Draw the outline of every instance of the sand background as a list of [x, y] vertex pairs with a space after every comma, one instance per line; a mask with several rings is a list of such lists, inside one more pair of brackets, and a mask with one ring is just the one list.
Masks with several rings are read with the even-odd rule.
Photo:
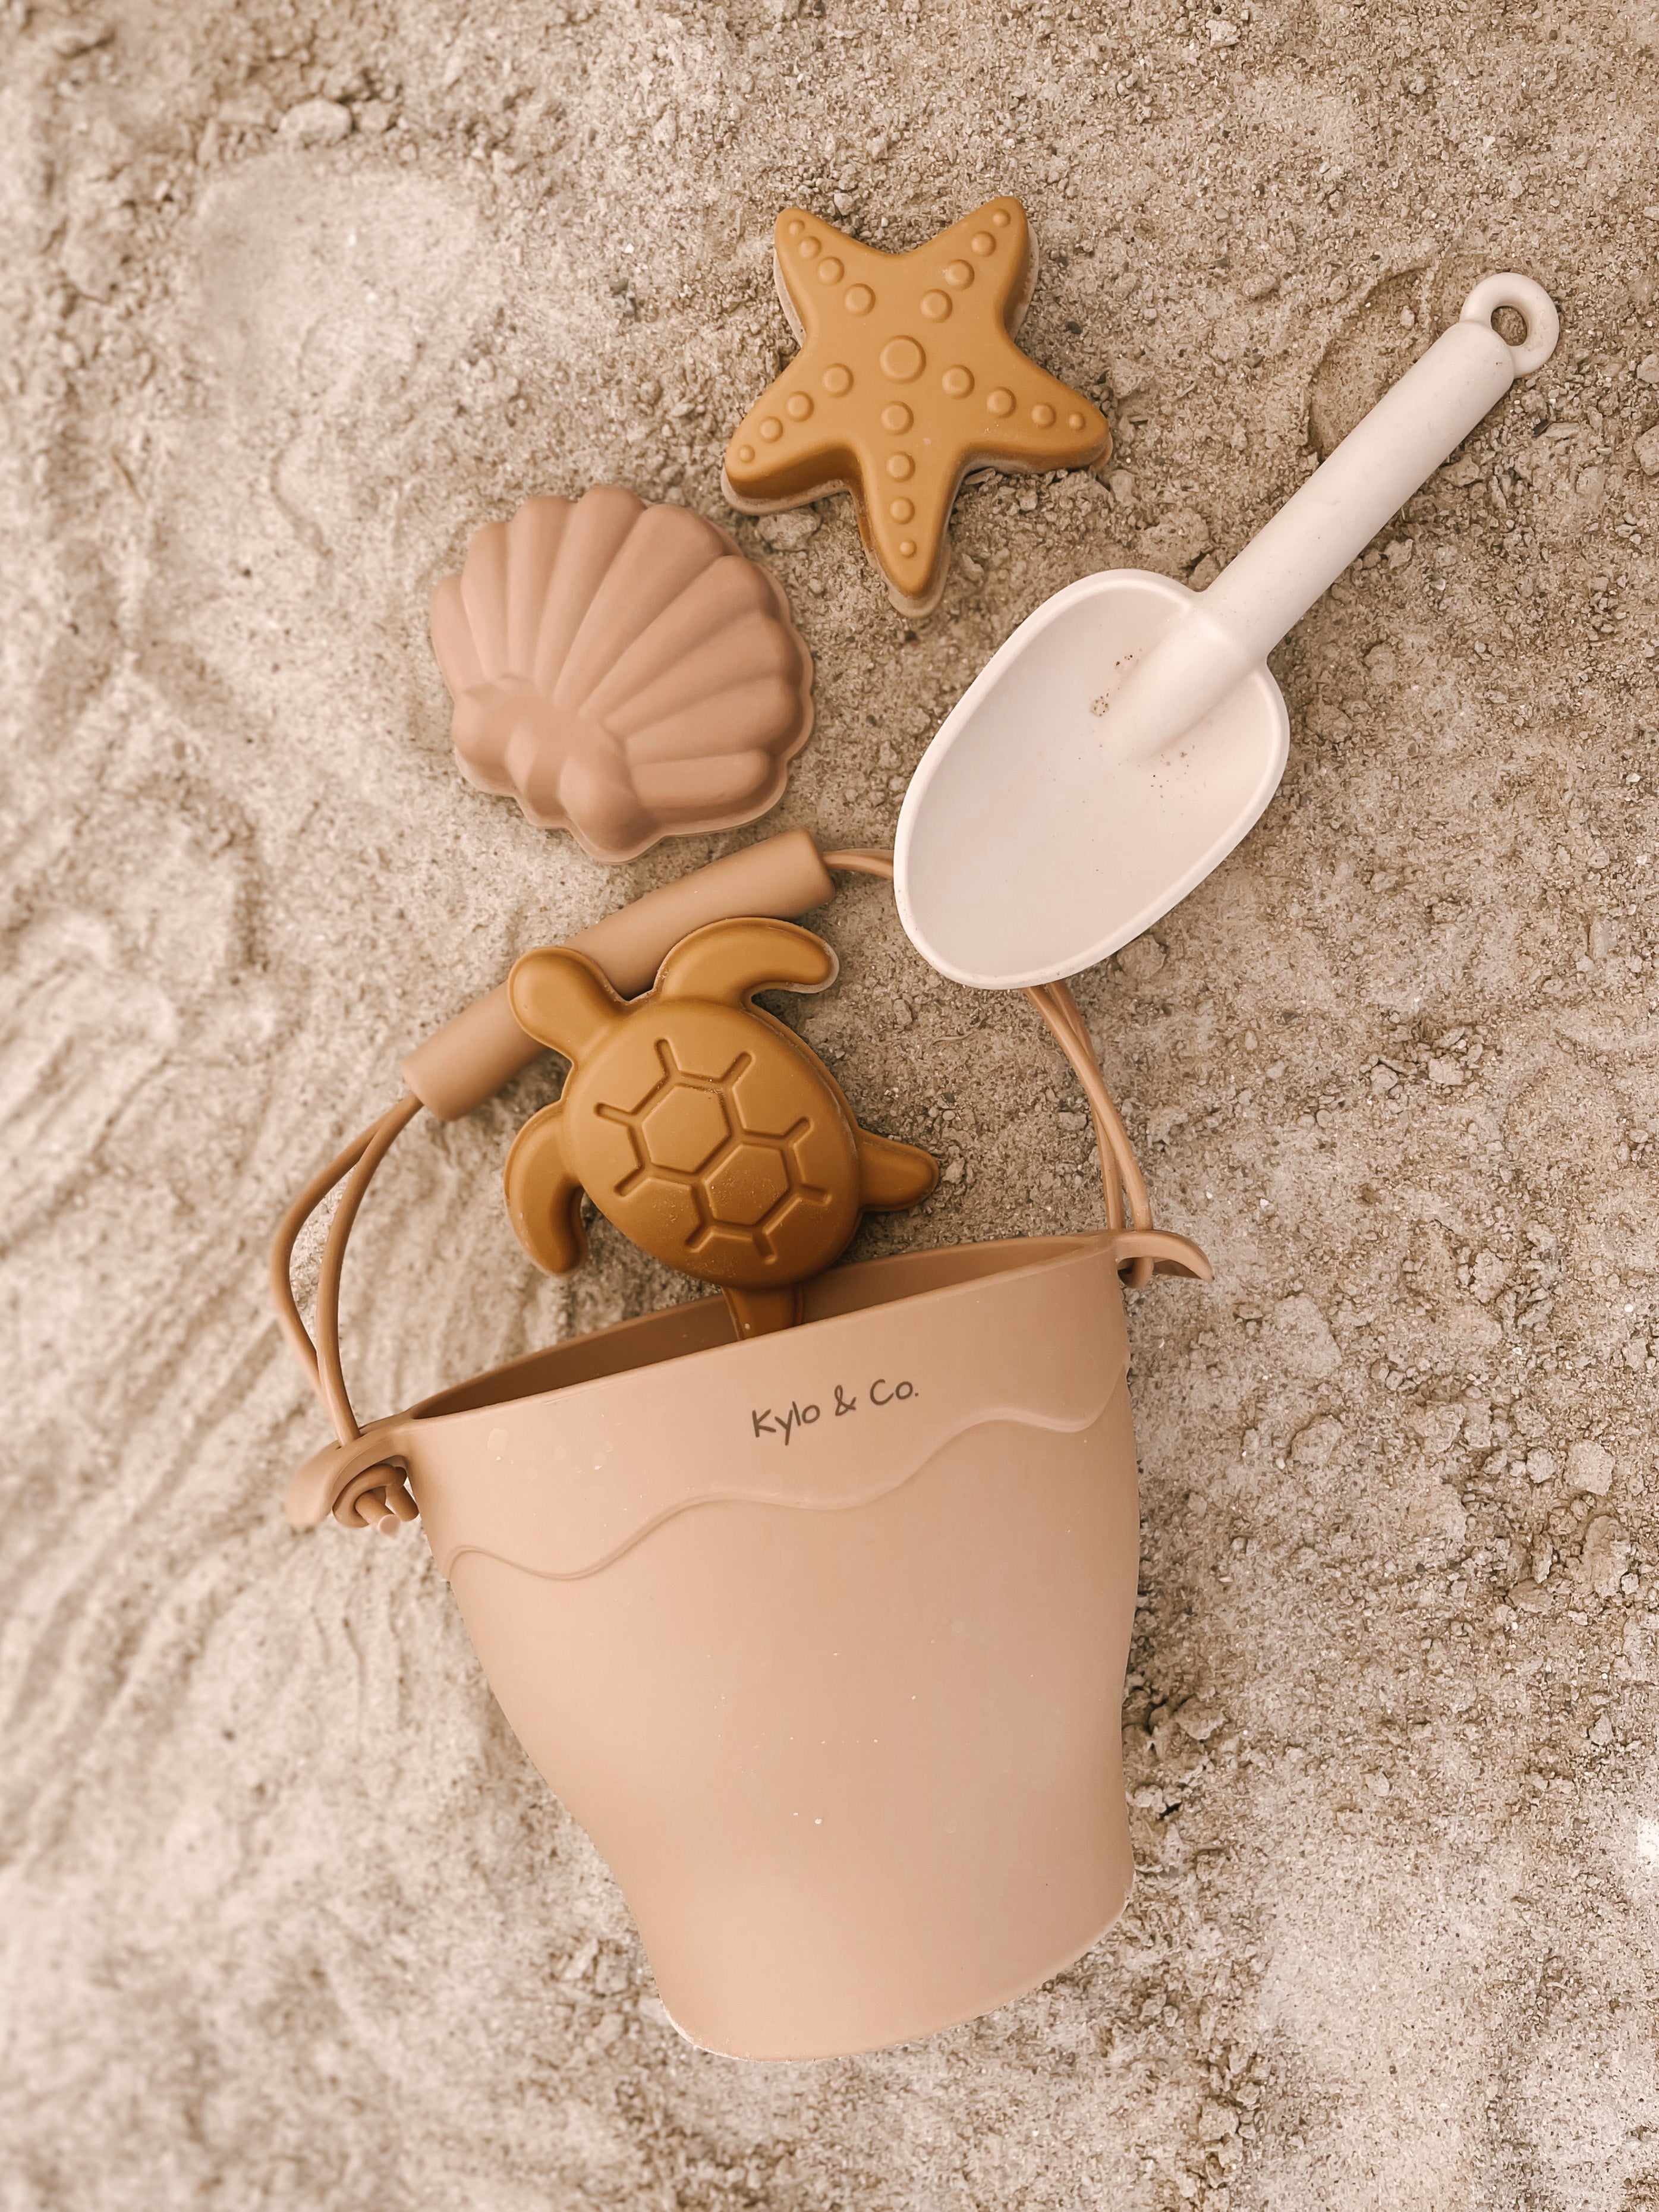
[[[0, 2207], [1074, 2209], [1659, 2205], [1659, 15], [1650, 5], [9, 4], [0, 29], [0, 715], [3, 715], [4, 1510], [0, 1513]], [[1080, 994], [1163, 1218], [1207, 1248], [1217, 1280], [1132, 1302], [1146, 1533], [1127, 1724], [1145, 1870], [1122, 1923], [1058, 1982], [912, 2049], [838, 2063], [753, 2068], [693, 2052], [665, 2026], [617, 1890], [497, 1715], [419, 1535], [295, 1538], [277, 1499], [288, 1473], [323, 1439], [261, 1280], [276, 1213], [299, 1182], [393, 1094], [399, 1050], [544, 942], [738, 840], [709, 838], [610, 871], [465, 786], [425, 633], [432, 585], [471, 533], [532, 493], [617, 480], [732, 525], [774, 567], [817, 658], [818, 726], [769, 825], [887, 838], [904, 779], [938, 719], [1012, 626], [1049, 592], [1110, 563], [1208, 576], [1491, 266], [1542, 279], [1564, 325], [1554, 359], [1301, 626], [1275, 665], [1293, 711], [1288, 774], [1245, 846]], [[791, 346], [769, 272], [770, 222], [791, 198], [892, 246], [1018, 193], [1044, 253], [1024, 343], [1099, 395], [1119, 451], [1103, 472], [970, 488], [939, 611], [907, 624], [860, 555], [846, 501], [807, 532], [734, 520], [720, 498], [728, 428]], [[1089, 1224], [1098, 1218], [1087, 1133], [1063, 1070], [1018, 1001], [972, 998], [929, 975], [872, 886], [837, 904], [844, 970], [805, 1024], [874, 1125], [933, 1146], [961, 1175], [860, 1249]], [[603, 1229], [568, 1286], [535, 1277], [508, 1232], [496, 1177], [506, 1139], [550, 1091], [544, 1071], [470, 1122], [413, 1129], [368, 1206], [348, 1279], [348, 1367], [364, 1405], [402, 1402], [500, 1358], [683, 1293]]]

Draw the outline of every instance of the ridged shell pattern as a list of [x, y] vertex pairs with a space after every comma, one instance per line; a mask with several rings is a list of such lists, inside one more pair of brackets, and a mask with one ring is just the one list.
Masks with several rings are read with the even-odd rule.
[[714, 526], [682, 507], [647, 504], [619, 487], [598, 486], [576, 501], [540, 496], [473, 536], [459, 574], [441, 580], [429, 611], [434, 652], [454, 702], [453, 736], [461, 770], [483, 790], [514, 797], [531, 822], [568, 830], [592, 857], [610, 863], [632, 859], [665, 836], [733, 827], [764, 813], [781, 795], [790, 760], [811, 734], [812, 665], [781, 587]]

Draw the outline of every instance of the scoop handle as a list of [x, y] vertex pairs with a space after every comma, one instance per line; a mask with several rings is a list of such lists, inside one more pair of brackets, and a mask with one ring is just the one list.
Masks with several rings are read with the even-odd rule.
[[[1390, 390], [1127, 676], [1109, 714], [1122, 755], [1146, 758], [1192, 726], [1275, 646], [1520, 377], [1542, 366], [1558, 343], [1559, 319], [1543, 288], [1519, 274], [1486, 276], [1468, 296], [1459, 318]], [[1495, 331], [1491, 317], [1502, 306], [1517, 310], [1527, 320], [1527, 340], [1513, 348]]]

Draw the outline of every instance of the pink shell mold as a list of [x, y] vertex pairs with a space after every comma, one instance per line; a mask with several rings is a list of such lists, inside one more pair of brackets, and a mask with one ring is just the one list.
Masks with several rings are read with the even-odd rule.
[[764, 814], [781, 796], [790, 761], [811, 735], [812, 664], [781, 586], [715, 526], [682, 507], [646, 503], [622, 488], [599, 485], [575, 501], [539, 496], [471, 538], [460, 574], [440, 580], [429, 608], [434, 648], [454, 703], [453, 736], [460, 769], [479, 788], [514, 798], [532, 823], [567, 829], [590, 855], [609, 864], [633, 859], [665, 836], [731, 828]]

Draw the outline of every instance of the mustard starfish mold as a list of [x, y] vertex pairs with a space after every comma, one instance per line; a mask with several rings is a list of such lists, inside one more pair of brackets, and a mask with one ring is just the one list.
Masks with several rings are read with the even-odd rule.
[[911, 252], [891, 255], [859, 241], [799, 209], [785, 209], [775, 226], [775, 273], [780, 298], [801, 349], [740, 423], [726, 451], [722, 483], [732, 506], [756, 514], [792, 507], [841, 488], [852, 493], [864, 542], [884, 574], [894, 605], [912, 616], [928, 612], [941, 593], [947, 554], [946, 524], [962, 476], [977, 465], [1027, 473], [1091, 465], [1111, 451], [1111, 432], [1103, 415], [1084, 397], [1038, 367], [1013, 342], [1035, 286], [1037, 253], [1023, 206], [1008, 197], [989, 202]]

